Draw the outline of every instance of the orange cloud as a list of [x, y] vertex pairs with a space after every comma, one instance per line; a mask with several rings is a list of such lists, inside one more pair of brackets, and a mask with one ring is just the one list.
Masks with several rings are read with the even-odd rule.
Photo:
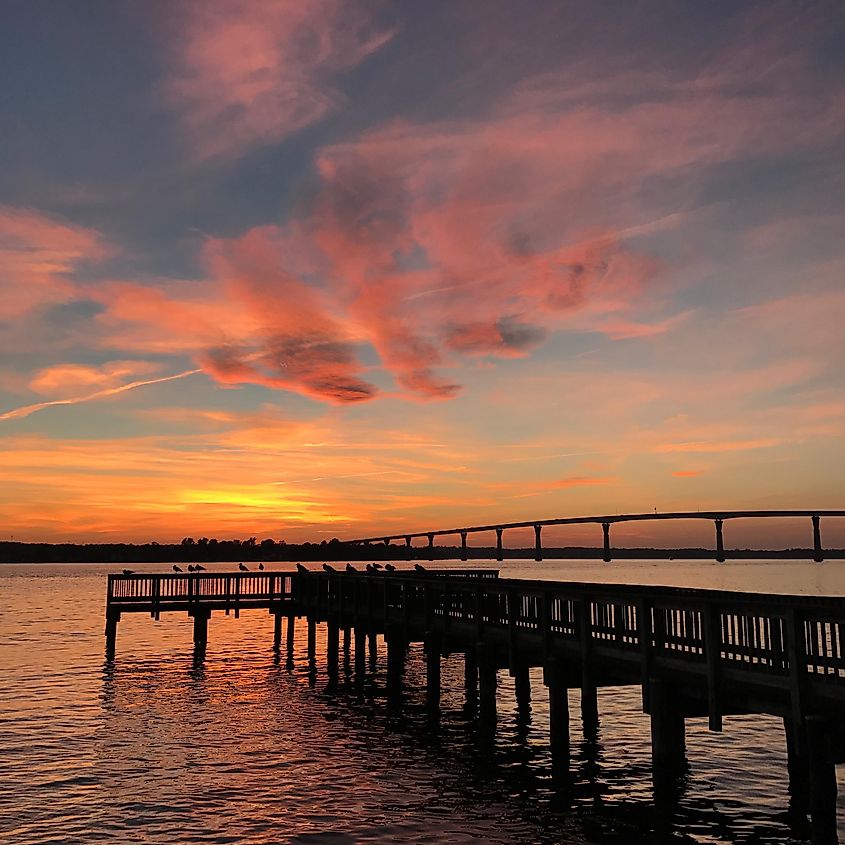
[[700, 476], [702, 473], [702, 471], [696, 470], [680, 470], [671, 472], [673, 477], [684, 478], [690, 478]]
[[203, 158], [236, 156], [256, 146], [277, 142], [308, 125], [317, 122], [339, 107], [344, 97], [328, 82], [333, 74], [358, 64], [390, 39], [392, 33], [377, 27], [367, 7], [356, 0], [249, 0], [187, 0], [178, 7], [177, 38], [171, 39], [172, 75], [167, 85], [168, 98], [180, 110], [194, 152]]

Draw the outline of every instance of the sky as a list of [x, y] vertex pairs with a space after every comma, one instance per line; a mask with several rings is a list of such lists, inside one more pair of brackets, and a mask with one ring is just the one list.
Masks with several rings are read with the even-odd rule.
[[[845, 12], [839, 2], [504, 2], [500, 0], [141, 0], [58, 3], [51, 0], [5, 0], [0, 13], [0, 538], [33, 541], [177, 541], [185, 536], [268, 537], [293, 542], [579, 515], [652, 511], [845, 507]], [[727, 546], [809, 544], [809, 521], [726, 526]], [[712, 526], [640, 523], [618, 531], [619, 543], [712, 542]], [[548, 543], [601, 542], [594, 525], [548, 532]], [[825, 521], [824, 541], [845, 545], [845, 525]]]

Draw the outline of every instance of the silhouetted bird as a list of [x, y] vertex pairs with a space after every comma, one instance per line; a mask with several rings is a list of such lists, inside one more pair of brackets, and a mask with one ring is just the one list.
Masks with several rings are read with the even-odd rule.
[[249, 571], [248, 569], [242, 561], [238, 566], [239, 570], [245, 572]]
[[123, 569], [122, 572], [123, 575], [131, 575], [135, 574], [134, 571], [127, 569]]
[[301, 573], [302, 574], [306, 574], [310, 572], [310, 570], [302, 564], [297, 562], [296, 566], [297, 572]]
[[207, 570], [206, 569], [205, 567], [199, 564], [194, 565], [194, 570], [198, 572], [203, 571]]
[[424, 573], [427, 571], [424, 566], [420, 565], [419, 563], [415, 563], [414, 568], [417, 572]]
[[196, 567], [190, 564], [188, 564], [187, 568], [188, 572], [190, 572], [192, 573], [196, 571]]
[[173, 571], [178, 573], [182, 573], [183, 571], [179, 566], [175, 565], [173, 565], [172, 569], [174, 570]]
[[323, 563], [322, 567], [326, 572], [333, 573], [337, 571], [335, 568], [326, 563]]
[[371, 563], [368, 563], [365, 568], [366, 573], [372, 573], [376, 572], [376, 571]]
[[382, 565], [374, 561], [371, 565], [375, 571], [382, 569]]
[[262, 571], [264, 570], [264, 566], [263, 563], [259, 563], [258, 565], [258, 569]]
[[345, 568], [347, 573], [357, 573], [358, 571], [352, 564], [348, 563], [347, 563]]
[[396, 567], [392, 564], [388, 563], [384, 567], [386, 571], [392, 573], [396, 571]]

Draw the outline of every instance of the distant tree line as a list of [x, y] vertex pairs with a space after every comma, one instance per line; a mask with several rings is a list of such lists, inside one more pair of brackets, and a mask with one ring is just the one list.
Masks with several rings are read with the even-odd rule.
[[[0, 563], [140, 563], [254, 561], [269, 562], [371, 560], [457, 560], [460, 556], [460, 547], [441, 545], [430, 549], [425, 545], [407, 547], [403, 544], [350, 545], [334, 538], [316, 543], [291, 544], [281, 540], [266, 539], [259, 541], [255, 538], [225, 540], [203, 537], [196, 539], [187, 537], [177, 544], [156, 543], [138, 544], [116, 543], [92, 544], [0, 542]], [[701, 548], [671, 549], [641, 548], [619, 548], [612, 551], [613, 559], [714, 559], [714, 550]], [[774, 558], [795, 559], [813, 557], [810, 549], [764, 550], [727, 550], [728, 559], [757, 559]], [[550, 547], [542, 550], [545, 559], [602, 559], [601, 547]], [[468, 559], [493, 560], [496, 556], [496, 548], [474, 546], [467, 549]], [[534, 555], [534, 548], [504, 548], [502, 556], [508, 559], [531, 559]], [[844, 558], [844, 550], [825, 550], [825, 558]]]

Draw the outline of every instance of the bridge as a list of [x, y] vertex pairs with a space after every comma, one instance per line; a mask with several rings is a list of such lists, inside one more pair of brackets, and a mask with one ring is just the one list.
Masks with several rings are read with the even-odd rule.
[[836, 761], [843, 759], [841, 714], [845, 701], [845, 598], [773, 595], [693, 589], [501, 579], [495, 569], [432, 570], [417, 568], [392, 571], [288, 571], [253, 573], [139, 574], [109, 576], [106, 612], [107, 657], [114, 659], [118, 622], [122, 613], [145, 612], [158, 619], [164, 611], [187, 612], [194, 620], [194, 647], [204, 654], [211, 612], [235, 613], [249, 609], [266, 609], [274, 620], [273, 649], [280, 654], [284, 619], [286, 657], [292, 666], [296, 620], [306, 618], [308, 663], [316, 676], [316, 625], [326, 624], [326, 672], [330, 688], [338, 685], [340, 636], [347, 648], [354, 634], [354, 683], [363, 684], [367, 655], [376, 656], [380, 637], [387, 650], [387, 707], [401, 707], [404, 661], [410, 643], [423, 643], [426, 657], [427, 704], [433, 719], [440, 711], [442, 655], [464, 654], [466, 700], [476, 702], [480, 727], [495, 732], [499, 671], [511, 673], [518, 704], [527, 706], [531, 698], [530, 667], [542, 667], [550, 708], [550, 749], [557, 774], [568, 771], [570, 739], [569, 689], [580, 689], [582, 725], [588, 737], [598, 726], [598, 688], [631, 684], [641, 688], [644, 711], [650, 715], [655, 796], [669, 792], [685, 765], [685, 721], [705, 717], [712, 731], [722, 731], [725, 715], [763, 713], [783, 718], [793, 803], [811, 816], [814, 843], [836, 842]]
[[429, 549], [434, 547], [435, 537], [450, 536], [461, 536], [461, 560], [467, 561], [467, 536], [471, 534], [496, 531], [496, 560], [503, 561], [503, 532], [510, 529], [533, 528], [535, 535], [535, 560], [539, 561], [543, 559], [542, 528], [549, 526], [592, 524], [601, 525], [603, 532], [603, 561], [610, 562], [612, 558], [610, 536], [610, 527], [615, 523], [678, 520], [702, 520], [713, 521], [715, 528], [715, 558], [719, 563], [726, 560], [723, 529], [725, 521], [740, 519], [763, 519], [801, 517], [810, 518], [813, 538], [812, 557], [817, 563], [824, 560], [821, 538], [820, 521], [822, 517], [845, 517], [845, 510], [818, 509], [814, 510], [734, 510], [728, 511], [645, 513], [556, 518], [406, 533], [351, 539], [344, 542], [353, 546], [380, 543], [387, 545], [396, 540], [403, 540], [410, 551], [414, 539], [426, 537]]

